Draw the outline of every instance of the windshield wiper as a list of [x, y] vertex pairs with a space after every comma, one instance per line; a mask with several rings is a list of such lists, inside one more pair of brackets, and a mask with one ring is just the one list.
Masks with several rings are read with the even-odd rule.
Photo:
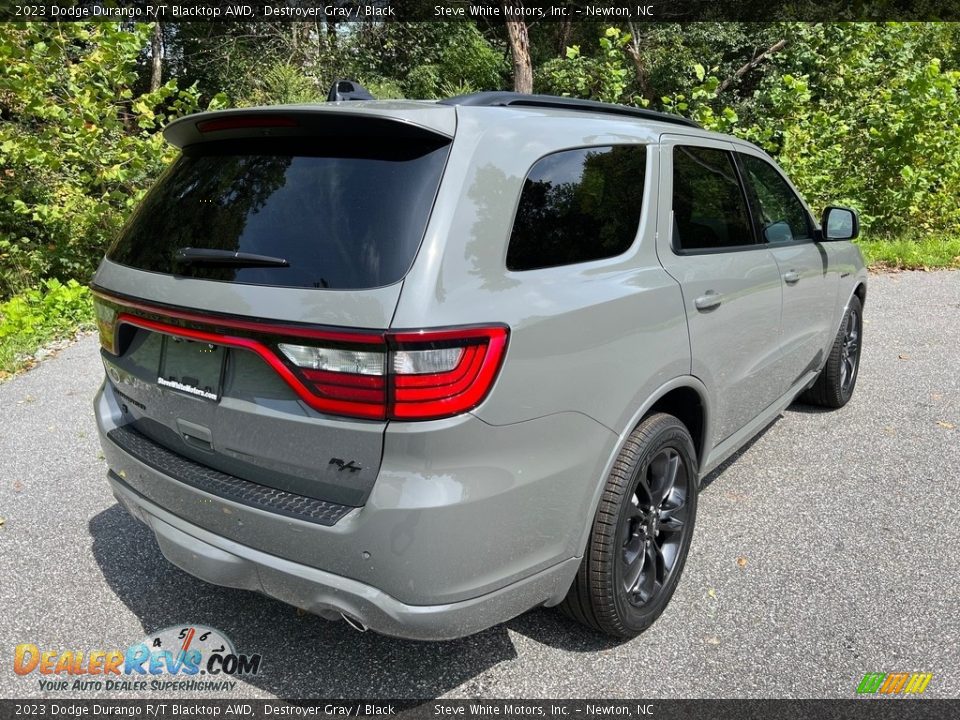
[[232, 251], [208, 248], [201, 248], [185, 247], [176, 251], [174, 261], [179, 264], [192, 264], [215, 265], [237, 267], [289, 267], [289, 262], [283, 258], [236, 251]]

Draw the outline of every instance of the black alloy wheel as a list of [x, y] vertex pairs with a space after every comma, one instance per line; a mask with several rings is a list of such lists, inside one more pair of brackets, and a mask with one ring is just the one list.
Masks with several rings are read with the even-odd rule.
[[676, 589], [693, 537], [699, 485], [696, 449], [687, 427], [676, 417], [663, 413], [655, 413], [643, 419], [626, 441], [606, 480], [577, 576], [560, 607], [568, 615], [587, 626], [617, 638], [634, 637], [650, 626], [663, 612]]

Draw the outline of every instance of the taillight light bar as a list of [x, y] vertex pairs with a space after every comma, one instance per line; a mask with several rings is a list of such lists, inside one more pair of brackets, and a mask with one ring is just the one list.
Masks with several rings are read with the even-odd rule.
[[174, 336], [246, 350], [258, 355], [312, 408], [331, 415], [369, 419], [413, 421], [439, 419], [466, 413], [484, 401], [493, 385], [505, 355], [509, 332], [507, 326], [495, 325], [409, 331], [357, 332], [309, 328], [211, 316], [145, 305], [94, 292], [101, 343], [106, 351], [118, 355], [119, 328], [127, 325]]

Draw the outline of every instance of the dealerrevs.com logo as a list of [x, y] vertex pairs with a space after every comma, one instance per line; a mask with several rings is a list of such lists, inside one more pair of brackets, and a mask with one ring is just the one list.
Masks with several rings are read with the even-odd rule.
[[16, 646], [14, 654], [14, 672], [21, 676], [35, 676], [42, 691], [203, 691], [220, 692], [233, 690], [237, 682], [230, 678], [255, 675], [261, 670], [261, 654], [239, 654], [230, 639], [216, 629], [198, 625], [167, 627], [124, 649], [44, 649], [32, 643], [23, 643]]

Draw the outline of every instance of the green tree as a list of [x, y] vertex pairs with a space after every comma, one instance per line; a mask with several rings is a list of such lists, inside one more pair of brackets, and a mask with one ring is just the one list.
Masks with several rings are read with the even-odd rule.
[[172, 118], [197, 108], [195, 91], [181, 89], [171, 80], [153, 92], [137, 92], [137, 62], [149, 42], [150, 26], [141, 24], [126, 30], [113, 23], [0, 24], [0, 257], [0, 296], [8, 296], [47, 278], [88, 280], [104, 249], [142, 193], [172, 154], [156, 131]]

